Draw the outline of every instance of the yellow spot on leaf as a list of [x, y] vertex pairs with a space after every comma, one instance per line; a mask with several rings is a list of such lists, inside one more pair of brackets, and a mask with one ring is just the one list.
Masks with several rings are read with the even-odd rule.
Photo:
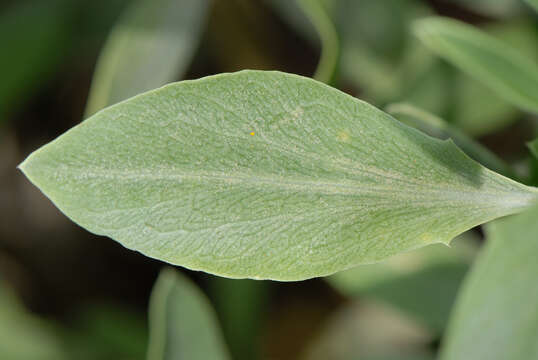
[[347, 131], [341, 130], [337, 135], [337, 140], [343, 142], [349, 142], [350, 140], [350, 135]]
[[250, 132], [250, 135], [253, 136], [255, 135], [255, 132]]

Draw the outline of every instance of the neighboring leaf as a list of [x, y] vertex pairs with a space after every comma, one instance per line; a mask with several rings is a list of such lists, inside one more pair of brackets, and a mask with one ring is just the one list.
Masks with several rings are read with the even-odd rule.
[[538, 190], [515, 182], [488, 170], [470, 159], [451, 142], [434, 139], [404, 125], [372, 106], [314, 80], [280, 72], [245, 71], [176, 83], [134, 98], [100, 112], [28, 157], [19, 167], [63, 212], [80, 225], [97, 234], [108, 235], [128, 247], [164, 261], [228, 277], [285, 280], [297, 280], [326, 275], [360, 264], [375, 262], [401, 252], [433, 243], [446, 243], [459, 234], [481, 223], [526, 209], [538, 199]]
[[147, 360], [200, 360], [213, 359], [217, 360], [229, 358], [217, 322], [216, 317], [208, 301], [200, 290], [188, 279], [173, 269], [167, 268], [162, 271], [151, 294], [149, 315], [150, 325], [150, 336]]
[[507, 44], [501, 42], [478, 29], [452, 19], [437, 17], [432, 17], [415, 22], [415, 34], [433, 51], [469, 74], [475, 77], [493, 89], [501, 96], [515, 105], [532, 112], [538, 112], [538, 66]]
[[338, 36], [331, 20], [326, 11], [318, 0], [297, 0], [299, 5], [317, 31], [321, 44], [321, 53], [317, 68], [313, 77], [319, 81], [326, 83], [330, 83], [335, 75], [338, 59], [339, 49]]
[[59, 332], [57, 328], [52, 324], [30, 313], [22, 306], [11, 292], [0, 282], [0, 358], [12, 360], [57, 360], [68, 359], [67, 353]]
[[[454, 103], [451, 109], [448, 120], [463, 131], [472, 136], [483, 136], [500, 130], [520, 119], [522, 115], [520, 111], [508, 101], [499, 96], [496, 92], [474, 78], [459, 71], [452, 75], [453, 83], [453, 93]], [[538, 46], [535, 25], [532, 21], [518, 20], [498, 22], [484, 26], [483, 30], [492, 36], [515, 48], [525, 56], [531, 59], [536, 59], [538, 55]]]
[[525, 0], [527, 3], [537, 11], [538, 11], [538, 0]]
[[454, 2], [461, 6], [465, 7], [475, 12], [485, 15], [497, 18], [500, 17], [506, 18], [507, 17], [512, 17], [520, 13], [522, 9], [522, 5], [520, 0], [474, 0], [470, 1], [466, 0], [443, 0], [446, 1]]
[[488, 149], [472, 139], [440, 118], [435, 115], [409, 104], [401, 103], [396, 104], [392, 104], [386, 107], [386, 111], [404, 123], [418, 129], [431, 136], [439, 138], [444, 140], [450, 138], [470, 157], [492, 170], [513, 178], [514, 174], [511, 168], [502, 160]]
[[354, 297], [359, 296], [381, 301], [394, 307], [405, 313], [438, 334], [442, 333], [445, 327], [455, 298], [461, 282], [473, 257], [475, 248], [471, 245], [475, 240], [468, 232], [454, 240], [456, 246], [449, 248], [441, 244], [432, 245], [393, 257], [381, 263], [359, 266], [353, 269], [336, 274], [326, 279], [343, 294]]
[[70, 43], [70, 33], [72, 32], [69, 15], [69, 6], [60, 1], [52, 0], [44, 2], [14, 2], [12, 6], [0, 16], [0, 38], [3, 56], [0, 56], [0, 115], [0, 124], [15, 107], [24, 102], [25, 98], [38, 88], [57, 68], [64, 51]]
[[119, 22], [112, 31], [103, 49], [97, 64], [87, 104], [86, 117], [103, 108], [143, 92], [163, 85], [176, 79], [186, 71], [191, 61], [200, 38], [208, 5], [208, 0], [137, 0], [123, 15]]
[[301, 358], [305, 360], [319, 360], [323, 359], [340, 360], [427, 360], [434, 358], [428, 346], [432, 339], [431, 334], [422, 327], [393, 309], [371, 301], [354, 301], [339, 308], [329, 320], [320, 333], [309, 345]]
[[535, 157], [538, 159], [538, 139], [536, 139], [531, 142], [530, 141], [527, 145]]
[[496, 221], [486, 227], [487, 242], [474, 267], [465, 282], [455, 307], [441, 353], [441, 360], [459, 359], [494, 360], [498, 359], [525, 360], [538, 358], [538, 288], [535, 283], [538, 272], [538, 207], [520, 215]]

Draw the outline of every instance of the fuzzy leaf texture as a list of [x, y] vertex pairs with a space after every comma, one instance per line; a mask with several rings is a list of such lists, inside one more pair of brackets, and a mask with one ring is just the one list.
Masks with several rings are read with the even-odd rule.
[[481, 81], [499, 94], [502, 98], [523, 109], [538, 114], [538, 66], [531, 60], [512, 48], [510, 44], [506, 44], [478, 29], [464, 23], [452, 19], [437, 17], [432, 17], [416, 21], [415, 26], [415, 33], [430, 49], [465, 72]]
[[148, 256], [192, 269], [234, 278], [297, 280], [327, 275], [361, 264], [379, 261], [397, 253], [433, 243], [446, 243], [465, 230], [498, 217], [523, 211], [538, 198], [538, 190], [515, 182], [489, 170], [470, 159], [451, 142], [434, 139], [402, 124], [377, 108], [312, 79], [278, 72], [245, 71], [176, 83], [149, 92], [103, 110], [29, 156], [20, 167], [31, 181], [37, 186], [71, 219], [91, 232], [108, 236]]
[[531, 210], [519, 215], [494, 222], [486, 227], [487, 242], [474, 267], [466, 280], [456, 304], [442, 349], [440, 359], [445, 360], [459, 359], [492, 360], [523, 360], [538, 359], [538, 288], [535, 283], [538, 272], [538, 206]]

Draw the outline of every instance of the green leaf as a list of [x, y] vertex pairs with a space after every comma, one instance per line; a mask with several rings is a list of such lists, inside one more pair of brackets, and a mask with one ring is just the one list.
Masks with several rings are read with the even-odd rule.
[[330, 83], [334, 77], [338, 61], [339, 47], [338, 35], [334, 26], [330, 18], [320, 2], [320, 0], [297, 0], [298, 4], [315, 28], [320, 38], [321, 44], [321, 53], [317, 68], [313, 77], [319, 81], [326, 83]]
[[112, 31], [103, 49], [97, 64], [89, 96], [86, 112], [88, 116], [105, 107], [145, 91], [161, 86], [178, 78], [187, 70], [198, 44], [201, 34], [208, 5], [208, 0], [185, 1], [171, 0], [136, 0], [124, 14]]
[[200, 360], [213, 359], [217, 360], [229, 358], [217, 322], [216, 317], [208, 301], [200, 290], [189, 280], [173, 269], [167, 268], [162, 271], [151, 294], [149, 319], [150, 323], [150, 336], [147, 360], [159, 360], [178, 359]]
[[525, 0], [527, 3], [537, 11], [538, 11], [538, 0]]
[[535, 157], [538, 159], [538, 138], [528, 143], [527, 145]]
[[401, 252], [433, 243], [446, 243], [465, 230], [498, 217], [522, 211], [538, 199], [538, 190], [512, 181], [481, 166], [470, 159], [451, 142], [434, 139], [404, 125], [374, 107], [315, 80], [280, 72], [244, 71], [176, 83], [134, 98], [100, 112], [28, 157], [20, 167], [31, 181], [37, 186], [72, 220], [94, 233], [110, 236], [129, 248], [171, 263], [228, 277], [287, 280], [296, 280], [327, 275], [359, 264], [375, 262]]
[[2, 359], [17, 360], [32, 360], [36, 359], [49, 360], [57, 360], [68, 359], [65, 345], [60, 335], [59, 329], [53, 324], [28, 312], [19, 302], [7, 287], [0, 281], [0, 356]]
[[404, 123], [418, 129], [431, 136], [439, 138], [444, 140], [450, 138], [470, 157], [492, 170], [513, 178], [514, 174], [511, 168], [502, 160], [488, 149], [435, 115], [409, 104], [403, 103], [397, 103], [386, 106], [386, 111]]
[[538, 272], [538, 207], [519, 215], [497, 221], [486, 227], [487, 243], [465, 283], [456, 305], [441, 354], [441, 359], [445, 360], [466, 358], [479, 360], [483, 359], [494, 360], [498, 359], [525, 360], [538, 358], [537, 340], [538, 336], [538, 289], [536, 285], [536, 276]]
[[507, 44], [501, 42], [478, 29], [455, 20], [438, 17], [432, 17], [415, 22], [415, 34], [433, 51], [470, 75], [475, 77], [494, 90], [505, 99], [527, 111], [538, 112], [538, 66]]
[[433, 245], [395, 256], [381, 263], [359, 266], [350, 270], [344, 271], [327, 278], [330, 283], [343, 294], [353, 297], [368, 298], [388, 304], [403, 312], [438, 334], [442, 333], [447, 323], [452, 306], [461, 282], [475, 253], [474, 240], [470, 233], [464, 233], [454, 240], [455, 246], [450, 248], [441, 244]]

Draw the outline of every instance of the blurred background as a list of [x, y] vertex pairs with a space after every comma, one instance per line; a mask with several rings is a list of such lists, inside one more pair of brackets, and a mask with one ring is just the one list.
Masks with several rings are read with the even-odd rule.
[[[469, 23], [510, 44], [535, 62], [538, 58], [538, 17], [522, 2], [518, 0], [321, 0], [317, 1], [263, 0], [91, 0], [1, 0], [0, 5], [0, 247], [0, 359], [145, 359], [148, 334], [147, 308], [152, 287], [163, 264], [132, 251], [107, 238], [93, 235], [68, 220], [15, 168], [26, 156], [104, 106], [172, 81], [246, 69], [279, 70], [317, 78], [382, 109], [394, 102], [409, 102], [439, 116], [464, 133], [473, 138], [514, 166], [516, 175], [536, 185], [536, 164], [530, 162], [525, 143], [537, 136], [537, 119], [519, 110], [474, 79], [434, 55], [412, 35], [411, 22], [430, 15], [448, 16]], [[361, 267], [332, 278], [289, 283], [230, 280], [180, 269], [202, 289], [215, 309], [233, 359], [431, 359], [437, 351], [456, 292], [482, 241], [481, 229], [474, 229], [457, 240], [453, 249], [430, 247], [382, 264]], [[155, 8], [170, 6], [166, 19]], [[134, 50], [123, 48], [121, 44], [135, 44]]]

